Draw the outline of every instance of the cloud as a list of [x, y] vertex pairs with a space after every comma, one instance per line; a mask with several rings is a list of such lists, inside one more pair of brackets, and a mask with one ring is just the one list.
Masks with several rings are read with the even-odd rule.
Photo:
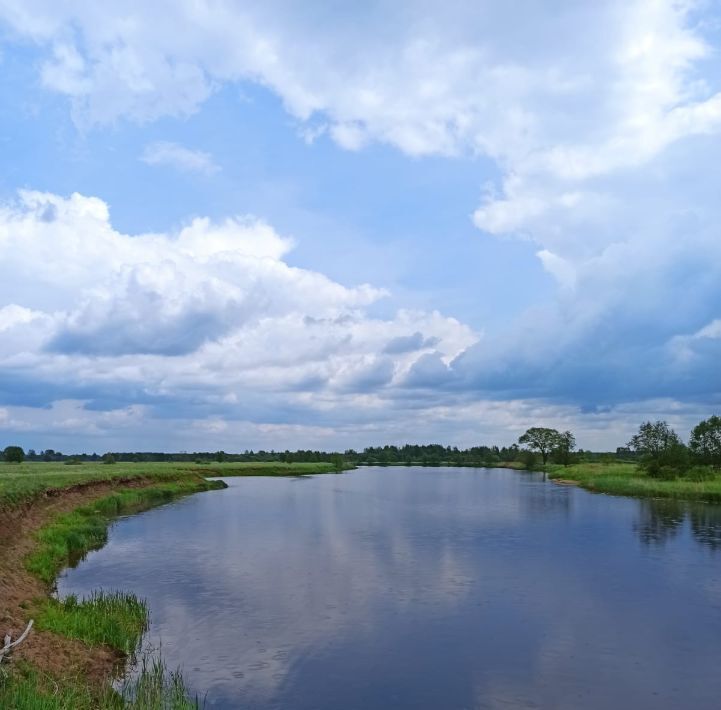
[[162, 141], [149, 144], [145, 147], [140, 159], [148, 165], [172, 167], [183, 172], [195, 172], [207, 175], [212, 175], [220, 170], [219, 166], [214, 162], [212, 156], [206, 152], [189, 149], [175, 143]]
[[[12, 202], [0, 207], [0, 257], [8, 275], [0, 284], [0, 307], [0, 384], [5, 402], [17, 407], [53, 406], [72, 399], [95, 411], [134, 411], [137, 415], [211, 421], [214, 433], [226, 431], [219, 423], [241, 419], [269, 425], [311, 424], [325, 430], [341, 408], [352, 412], [358, 397], [370, 401], [399, 382], [418, 356], [417, 348], [397, 348], [385, 353], [388, 343], [413, 342], [436, 349], [451, 360], [477, 338], [470, 328], [438, 313], [402, 310], [385, 320], [371, 316], [369, 309], [386, 293], [369, 285], [344, 286], [319, 273], [289, 266], [283, 259], [294, 245], [260, 220], [237, 216], [216, 222], [200, 217], [174, 232], [128, 235], [114, 229], [106, 203], [76, 193], [66, 198], [47, 193], [24, 191]], [[53, 423], [38, 413], [38, 418], [49, 426]]]
[[424, 338], [423, 333], [417, 332], [409, 336], [400, 336], [389, 341], [384, 348], [383, 352], [389, 354], [396, 354], [417, 351], [426, 348], [431, 348], [438, 343], [437, 338]]
[[[93, 198], [23, 195], [23, 205], [2, 212], [10, 274], [0, 303], [26, 310], [6, 313], [13, 341], [23, 344], [24, 367], [71, 386], [81, 358], [85, 382], [131, 383], [146, 396], [209, 401], [214, 397], [280, 391], [292, 404], [286, 417], [335, 412], [352, 401], [358, 419], [392, 405], [430, 413], [467, 399], [533, 401], [590, 411], [649, 401], [718, 405], [721, 386], [715, 325], [721, 318], [721, 213], [716, 187], [721, 179], [721, 61], [714, 29], [719, 19], [715, 5], [695, 1], [620, 0], [601, 3], [523, 3], [522, 11], [499, 3], [381, 2], [338, 13], [328, 6], [277, 0], [259, 4], [180, 2], [170, 4], [136, 3], [117, 11], [103, 3], [82, 8], [39, 0], [5, 0], [0, 11], [9, 28], [44, 48], [43, 85], [68, 97], [78, 125], [96, 127], [122, 120], [141, 122], [193, 113], [223, 83], [255, 82], [277, 94], [307, 140], [320, 131], [346, 150], [361, 150], [373, 143], [388, 144], [411, 156], [482, 157], [493, 162], [498, 176], [469, 211], [483, 236], [532, 240], [542, 266], [559, 285], [553, 303], [536, 306], [530, 293], [528, 311], [504, 331], [479, 339], [461, 324], [433, 313], [400, 313], [385, 321], [369, 317], [370, 306], [383, 295], [371, 287], [347, 288], [313, 272], [291, 269], [282, 259], [290, 245], [266, 225], [241, 219], [193, 222], [184, 234], [121, 236], [111, 227], [105, 204]], [[65, 262], [56, 269], [59, 242]]]

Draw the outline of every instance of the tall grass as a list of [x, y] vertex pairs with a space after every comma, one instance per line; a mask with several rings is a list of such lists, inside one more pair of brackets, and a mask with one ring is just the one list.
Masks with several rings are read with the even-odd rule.
[[133, 654], [137, 649], [148, 624], [148, 611], [146, 603], [132, 594], [120, 592], [109, 592], [97, 591], [88, 598], [79, 601], [73, 594], [62, 600], [48, 599], [42, 602], [34, 612], [37, 628], [54, 632], [72, 638], [78, 639], [92, 646], [105, 644], [125, 654]]
[[192, 697], [180, 672], [169, 672], [162, 659], [144, 657], [137, 674], [117, 689], [107, 686], [99, 691], [90, 686], [82, 678], [56, 678], [38, 672], [27, 666], [20, 666], [9, 673], [0, 668], [0, 707], [4, 710], [198, 710], [203, 706], [197, 698]]
[[681, 477], [673, 479], [663, 479], [651, 477], [634, 463], [579, 463], [567, 467], [559, 466], [549, 466], [549, 475], [550, 479], [574, 481], [586, 489], [602, 493], [638, 497], [648, 497], [721, 503], [721, 476], [709, 469], [708, 476]]
[[123, 703], [120, 707], [136, 710], [195, 710], [201, 706], [198, 699], [191, 696], [180, 671], [169, 671], [161, 658], [155, 657], [149, 658], [145, 655], [141, 662], [138, 674], [133, 678], [125, 683], [122, 688], [118, 691]]
[[24, 666], [10, 671], [0, 667], [0, 707], [9, 710], [98, 710], [96, 709], [109, 710], [114, 706], [106, 705], [104, 708], [98, 704], [98, 699], [90, 687], [76, 680], [57, 680]]

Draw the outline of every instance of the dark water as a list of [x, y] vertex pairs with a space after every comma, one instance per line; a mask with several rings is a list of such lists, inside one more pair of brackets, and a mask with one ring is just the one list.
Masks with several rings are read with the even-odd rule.
[[162, 641], [163, 655], [171, 666], [182, 665], [194, 692], [207, 693], [207, 708], [322, 710], [512, 708], [584, 709], [721, 708], [721, 508], [607, 497], [543, 482], [539, 476], [502, 470], [387, 468], [301, 479], [265, 478], [228, 479], [229, 490], [203, 493], [116, 523], [108, 544], [62, 578], [60, 593], [84, 593], [99, 587], [131, 590], [148, 599], [152, 615], [151, 640]]

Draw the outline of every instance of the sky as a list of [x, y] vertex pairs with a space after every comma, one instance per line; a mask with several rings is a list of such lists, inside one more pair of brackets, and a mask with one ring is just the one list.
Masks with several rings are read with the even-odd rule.
[[282, 0], [130, 0], [119, 5], [67, 0], [0, 0], [0, 443], [67, 452], [121, 450], [170, 451], [323, 448], [433, 442], [461, 446], [513, 443], [531, 425], [573, 430], [582, 448], [616, 449], [647, 419], [666, 419], [684, 436], [698, 420], [721, 411], [721, 9], [713, 0], [606, 0], [597, 4], [566, 1], [375, 0], [365, 3]]

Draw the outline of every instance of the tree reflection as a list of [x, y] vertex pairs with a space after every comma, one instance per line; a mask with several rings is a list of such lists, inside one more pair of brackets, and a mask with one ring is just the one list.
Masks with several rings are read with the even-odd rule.
[[633, 528], [643, 544], [663, 546], [677, 536], [684, 526], [684, 522], [688, 519], [692, 536], [701, 544], [714, 550], [721, 550], [721, 506], [701, 503], [692, 503], [669, 500], [650, 499], [639, 501], [639, 517]]
[[683, 524], [685, 517], [685, 512], [679, 502], [671, 500], [644, 499], [639, 502], [639, 519], [634, 525], [634, 530], [638, 535], [641, 542], [647, 545], [664, 545], [678, 534]]
[[695, 505], [690, 507], [689, 513], [690, 517], [692, 533], [697, 540], [704, 545], [709, 547], [714, 550], [721, 550], [721, 506], [715, 505]]

